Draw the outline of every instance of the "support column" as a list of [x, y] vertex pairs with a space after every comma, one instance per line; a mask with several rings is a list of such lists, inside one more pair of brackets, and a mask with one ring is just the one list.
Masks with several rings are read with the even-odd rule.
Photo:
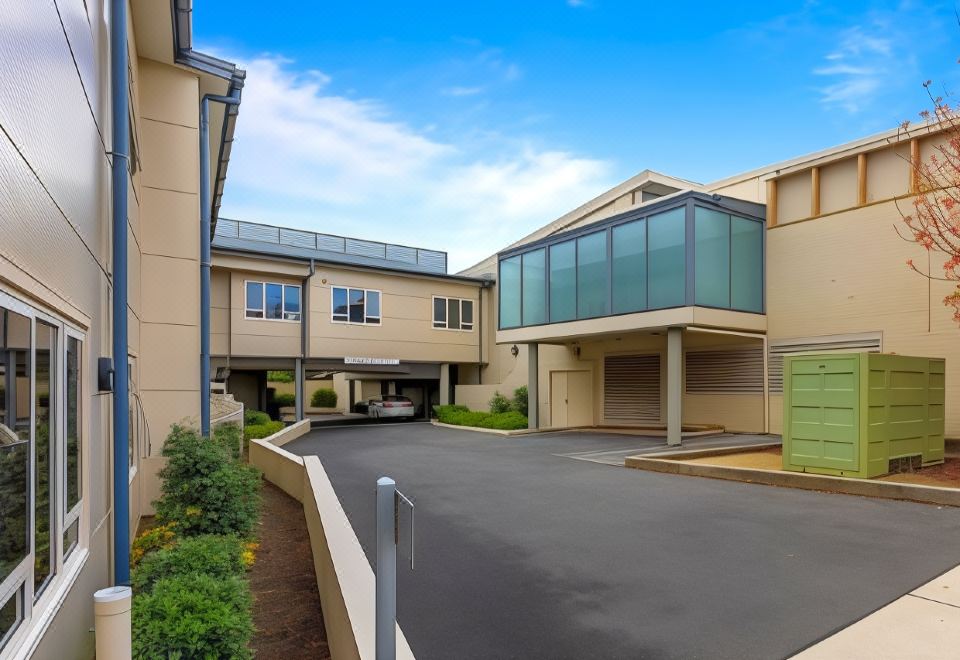
[[681, 406], [682, 392], [682, 327], [669, 327], [667, 333], [667, 444], [671, 446], [680, 446], [682, 441], [682, 410]]
[[439, 401], [440, 405], [448, 405], [450, 402], [450, 366], [448, 363], [440, 364]]
[[539, 344], [532, 343], [527, 345], [528, 353], [528, 429], [535, 429], [539, 428], [539, 394], [538, 390], [539, 378]]
[[297, 357], [295, 365], [295, 406], [296, 410], [295, 415], [298, 422], [304, 420], [305, 400], [304, 402], [305, 390], [305, 375], [303, 367], [303, 360]]
[[356, 381], [351, 379], [346, 381], [348, 386], [348, 401], [349, 405], [347, 410], [348, 414], [354, 412], [354, 408], [356, 403]]

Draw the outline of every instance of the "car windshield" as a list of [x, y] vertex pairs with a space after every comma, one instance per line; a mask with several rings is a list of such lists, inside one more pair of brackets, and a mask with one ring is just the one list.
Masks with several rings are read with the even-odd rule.
[[396, 395], [389, 395], [381, 397], [383, 401], [400, 402], [407, 403], [411, 403], [411, 401], [408, 397]]

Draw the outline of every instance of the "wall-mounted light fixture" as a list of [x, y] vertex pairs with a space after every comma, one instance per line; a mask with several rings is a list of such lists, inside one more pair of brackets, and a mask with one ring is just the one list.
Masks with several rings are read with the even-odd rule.
[[517, 345], [513, 345], [510, 350], [512, 356], [516, 358], [517, 357], [519, 353], [519, 349]]

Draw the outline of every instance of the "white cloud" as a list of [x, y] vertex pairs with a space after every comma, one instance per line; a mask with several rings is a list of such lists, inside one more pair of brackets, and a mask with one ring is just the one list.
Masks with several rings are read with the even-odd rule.
[[330, 91], [331, 79], [318, 71], [296, 72], [292, 62], [275, 56], [263, 56], [244, 63], [248, 73], [224, 199], [222, 216], [449, 250], [452, 271], [466, 267], [611, 186], [610, 165], [604, 161], [578, 156], [559, 149], [537, 147], [530, 139], [486, 134], [477, 142], [436, 139], [441, 128], [419, 129], [394, 118], [382, 102], [340, 96]]
[[832, 81], [819, 88], [821, 103], [829, 107], [839, 107], [851, 114], [858, 113], [870, 105], [883, 89], [884, 83], [896, 68], [900, 56], [895, 52], [893, 40], [889, 26], [879, 23], [867, 28], [856, 26], [848, 29], [840, 34], [838, 48], [824, 56], [827, 65], [813, 69], [813, 75]]
[[459, 97], [468, 96], [474, 96], [482, 93], [485, 90], [481, 87], [454, 86], [441, 90], [441, 93], [447, 96]]

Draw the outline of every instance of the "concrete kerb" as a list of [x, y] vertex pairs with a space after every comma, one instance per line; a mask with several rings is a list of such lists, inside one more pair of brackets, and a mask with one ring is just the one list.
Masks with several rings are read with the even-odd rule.
[[[664, 473], [738, 481], [757, 484], [821, 491], [860, 496], [902, 500], [946, 506], [960, 507], [960, 489], [877, 481], [873, 480], [793, 472], [701, 464], [666, 458], [662, 454], [658, 457], [646, 456], [630, 456], [625, 459], [625, 467]], [[680, 455], [692, 459], [694, 452]]]
[[[375, 576], [319, 458], [314, 456], [300, 457], [278, 447], [310, 431], [310, 420], [303, 420], [267, 438], [250, 441], [250, 462], [260, 468], [265, 478], [302, 503], [308, 530], [329, 648], [334, 660], [375, 660]], [[397, 658], [412, 660], [414, 656], [402, 631], [397, 625]]]

